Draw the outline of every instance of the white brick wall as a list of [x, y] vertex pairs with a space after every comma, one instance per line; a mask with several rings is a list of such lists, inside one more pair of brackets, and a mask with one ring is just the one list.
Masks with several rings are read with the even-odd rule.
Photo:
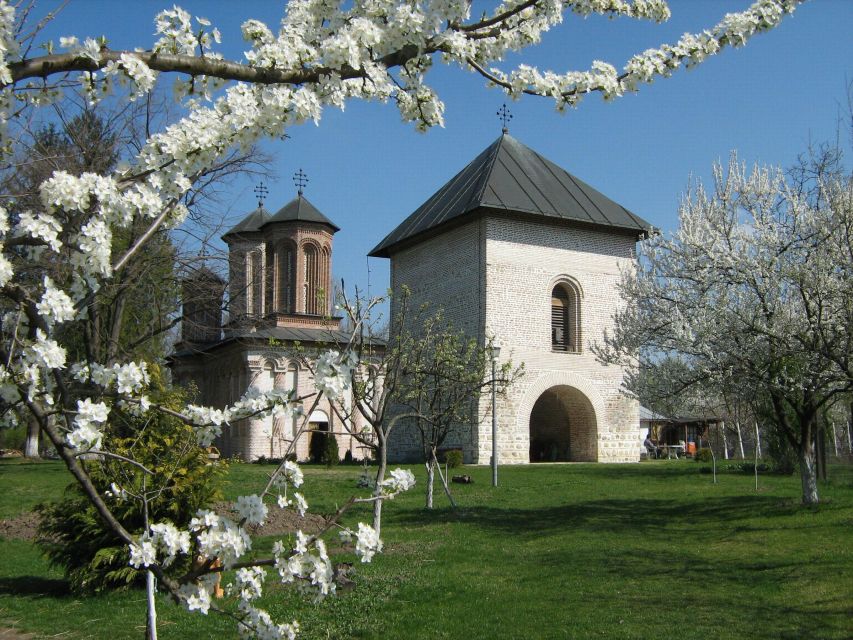
[[[617, 307], [620, 267], [630, 268], [635, 240], [629, 235], [536, 222], [515, 220], [502, 216], [486, 216], [392, 255], [392, 288], [406, 284], [413, 290], [413, 303], [429, 302], [443, 309], [455, 326], [483, 341], [485, 336], [494, 336], [502, 348], [501, 359], [525, 364], [525, 374], [498, 403], [499, 459], [501, 463], [527, 463], [530, 449], [530, 415], [537, 398], [553, 387], [572, 387], [559, 392], [574, 432], [572, 459], [624, 462], [638, 460], [638, 404], [621, 393], [622, 369], [598, 364], [589, 349], [589, 343], [601, 340]], [[558, 353], [551, 350], [550, 304], [552, 288], [562, 279], [572, 280], [581, 291], [581, 353]], [[462, 427], [458, 441], [464, 448], [468, 462], [488, 463], [491, 456], [490, 395], [481, 396], [479, 413], [470, 426]], [[392, 440], [392, 457], [403, 459], [418, 455], [420, 444], [412, 431], [401, 428]]]
[[[298, 364], [297, 360], [289, 357], [286, 347], [253, 346], [237, 343], [213, 355], [201, 354], [179, 362], [174, 368], [175, 379], [180, 384], [193, 383], [198, 387], [200, 404], [221, 408], [238, 400], [252, 384], [262, 390], [274, 388], [277, 373], [283, 389], [292, 385], [291, 379], [283, 378], [292, 364]], [[214, 442], [224, 457], [237, 457], [249, 461], [263, 457], [279, 457], [285, 454], [302, 421], [281, 421], [275, 425], [272, 416], [262, 419], [247, 419], [223, 428], [222, 436]], [[324, 397], [315, 409], [329, 416], [330, 429], [338, 440], [339, 455], [342, 460], [348, 450], [356, 461], [368, 454], [355, 439], [348, 435]], [[314, 394], [313, 376], [300, 365], [296, 380], [297, 397]], [[310, 434], [304, 433], [296, 441], [295, 450], [298, 461], [308, 460]], [[303, 344], [306, 357], [314, 357], [310, 345]], [[354, 430], [359, 431], [364, 421], [359, 414]], [[310, 399], [303, 404], [306, 413], [314, 402]]]

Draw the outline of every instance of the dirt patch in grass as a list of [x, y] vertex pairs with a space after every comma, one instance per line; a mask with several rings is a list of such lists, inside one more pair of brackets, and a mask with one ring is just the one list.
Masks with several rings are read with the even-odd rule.
[[16, 517], [5, 519], [0, 519], [0, 536], [9, 539], [32, 540], [36, 537], [38, 525], [41, 519], [40, 515], [34, 512], [27, 512]]
[[[308, 513], [302, 518], [293, 509], [281, 509], [274, 505], [269, 505], [269, 511], [267, 519], [264, 525], [260, 527], [248, 527], [254, 535], [265, 536], [291, 534], [300, 529], [307, 534], [314, 534], [327, 525], [327, 519], [321, 515]], [[0, 520], [0, 537], [30, 541], [36, 539], [38, 526], [41, 518], [37, 512], [27, 512], [18, 516]], [[237, 520], [238, 516], [229, 509], [229, 503], [222, 502], [214, 505], [214, 511]]]
[[[266, 536], [290, 534], [300, 530], [307, 534], [315, 534], [327, 525], [327, 520], [323, 515], [308, 513], [302, 518], [294, 509], [280, 509], [276, 504], [268, 505], [269, 509], [266, 521], [262, 527], [252, 526], [247, 528], [253, 535]], [[214, 505], [214, 511], [238, 521], [239, 517], [230, 507], [230, 503], [222, 502]]]

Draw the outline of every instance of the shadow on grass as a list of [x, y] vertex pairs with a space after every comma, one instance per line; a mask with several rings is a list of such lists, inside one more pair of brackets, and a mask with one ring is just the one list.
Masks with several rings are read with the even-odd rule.
[[[396, 513], [391, 519], [396, 523], [404, 525], [427, 525], [439, 523], [462, 523], [515, 535], [540, 535], [551, 531], [571, 529], [621, 533], [651, 533], [671, 530], [687, 522], [694, 530], [701, 530], [706, 524], [718, 529], [721, 523], [735, 523], [746, 520], [790, 516], [800, 508], [794, 503], [780, 502], [778, 497], [749, 496], [707, 498], [698, 503], [656, 499], [609, 499], [588, 501], [553, 507], [519, 508], [480, 506], [456, 509], [410, 510]], [[751, 530], [769, 529], [773, 527], [757, 527], [750, 525]]]
[[0, 595], [32, 596], [33, 597], [54, 597], [71, 595], [69, 590], [68, 583], [62, 579], [55, 579], [38, 576], [27, 575], [27, 576], [4, 577], [0, 578]]
[[[849, 620], [853, 619], [853, 605], [843, 590], [813, 591], [813, 587], [837, 569], [830, 557], [821, 560], [785, 557], [734, 561], [730, 558], [710, 558], [676, 543], [670, 552], [649, 552], [626, 563], [622, 558], [595, 557], [596, 573], [608, 575], [612, 580], [648, 580], [650, 585], [667, 585], [668, 590], [677, 591], [688, 605], [683, 613], [685, 624], [691, 617], [703, 621], [703, 625], [736, 625], [739, 619], [752, 619], [756, 624], [750, 635], [754, 638], [793, 639], [809, 638], [814, 639], [850, 637], [845, 634]], [[548, 563], [564, 566], [579, 560], [578, 553], [562, 553], [548, 558]], [[780, 584], [793, 584], [800, 598], [779, 599]], [[632, 603], [639, 608], [649, 605], [646, 593]]]

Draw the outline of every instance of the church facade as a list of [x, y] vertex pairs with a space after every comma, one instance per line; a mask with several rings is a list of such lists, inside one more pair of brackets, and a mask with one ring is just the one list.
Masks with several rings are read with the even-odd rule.
[[[267, 417], [241, 420], [224, 428], [222, 436], [214, 443], [223, 456], [252, 460], [262, 457], [279, 458], [289, 451], [300, 460], [308, 459], [311, 432], [321, 431], [337, 439], [339, 457], [363, 458], [366, 452], [348, 433], [350, 429], [361, 429], [361, 424], [342, 424], [325, 397], [315, 407], [311, 398], [315, 392], [312, 373], [305, 362], [349, 339], [340, 329], [340, 318], [332, 317], [332, 239], [338, 228], [299, 192], [297, 197], [273, 214], [260, 205], [222, 237], [228, 247], [229, 275], [226, 304], [224, 300], [226, 284], [210, 270], [202, 267], [184, 281], [182, 335], [170, 363], [176, 383], [195, 386], [199, 403], [219, 408], [232, 404], [252, 387], [260, 391], [295, 390], [296, 397], [309, 397], [302, 405], [309, 414], [309, 431], [300, 435], [301, 421]], [[227, 310], [227, 322], [222, 323], [223, 309]]]
[[[622, 393], [623, 369], [598, 363], [589, 348], [612, 326], [612, 316], [621, 301], [617, 287], [621, 269], [632, 268], [636, 242], [649, 228], [649, 224], [505, 133], [403, 222], [370, 253], [391, 260], [391, 288], [410, 287], [413, 307], [425, 302], [441, 308], [454, 326], [485, 345], [490, 338], [501, 347], [500, 358], [525, 365], [524, 374], [497, 403], [498, 455], [500, 464], [551, 461], [633, 462], [639, 460], [638, 401]], [[445, 446], [462, 448], [466, 462], [484, 464], [491, 462], [491, 396], [483, 393], [468, 425], [460, 425], [456, 441]], [[400, 461], [420, 458], [420, 443], [415, 429], [400, 428], [394, 435], [389, 456]]]

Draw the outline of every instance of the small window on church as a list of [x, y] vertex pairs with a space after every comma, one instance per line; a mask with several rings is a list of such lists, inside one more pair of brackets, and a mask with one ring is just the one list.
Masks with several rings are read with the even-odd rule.
[[561, 283], [553, 288], [551, 303], [551, 328], [552, 350], [559, 352], [580, 352], [580, 299], [579, 292], [572, 286]]

